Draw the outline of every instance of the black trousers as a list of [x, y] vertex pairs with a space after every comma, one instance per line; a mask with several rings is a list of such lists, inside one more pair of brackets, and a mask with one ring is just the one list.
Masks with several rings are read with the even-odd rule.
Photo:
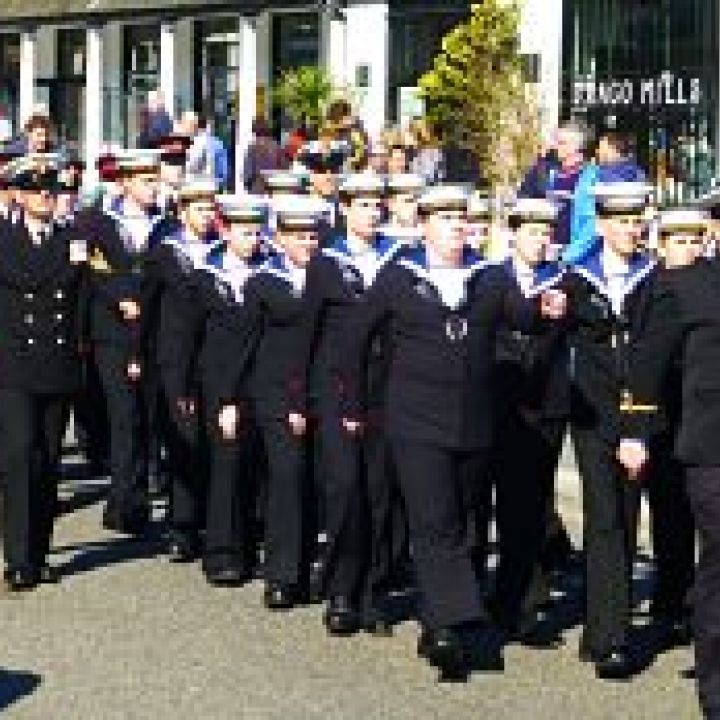
[[631, 592], [632, 568], [636, 543], [636, 532], [640, 493], [640, 486], [623, 475], [615, 456], [616, 448], [599, 435], [595, 427], [577, 423], [571, 428], [582, 482], [585, 532], [586, 578], [586, 614], [583, 644], [591, 652], [601, 654], [628, 642], [631, 623]]
[[102, 465], [109, 457], [109, 422], [105, 398], [95, 357], [90, 357], [85, 360], [82, 386], [73, 401], [74, 415], [79, 443], [89, 461]]
[[165, 437], [170, 485], [169, 525], [171, 530], [181, 533], [197, 534], [205, 526], [205, 495], [207, 484], [207, 468], [204, 459], [202, 436], [201, 432], [204, 426], [199, 402], [196, 402], [195, 414], [189, 415], [182, 415], [177, 404], [177, 399], [163, 396], [166, 421], [164, 433]]
[[312, 505], [307, 486], [309, 455], [305, 438], [294, 436], [284, 419], [270, 417], [258, 419], [268, 469], [266, 490], [265, 521], [265, 577], [267, 581], [299, 587], [306, 580], [310, 543], [314, 526], [311, 510]]
[[5, 479], [4, 536], [6, 565], [11, 569], [36, 568], [45, 564], [50, 548], [53, 526], [57, 510], [57, 472], [65, 423], [67, 398], [59, 395], [37, 395], [19, 389], [1, 388], [0, 393], [0, 424], [2, 432], [2, 456]]
[[695, 568], [695, 525], [686, 486], [683, 466], [672, 456], [673, 437], [663, 436], [654, 443], [650, 456], [652, 463], [649, 470], [647, 489], [650, 512], [652, 537], [657, 573], [653, 604], [653, 613], [675, 617], [681, 615], [687, 606], [688, 596], [694, 580]]
[[705, 712], [713, 717], [720, 716], [720, 467], [685, 467], [688, 494], [700, 539], [700, 554], [695, 583], [692, 593], [695, 637], [696, 673], [701, 703]]
[[560, 421], [531, 422], [518, 413], [508, 409], [497, 431], [492, 460], [492, 474], [496, 490], [496, 523], [498, 538], [499, 564], [496, 579], [495, 600], [509, 621], [514, 621], [521, 613], [540, 606], [549, 600], [549, 583], [544, 575], [541, 564], [549, 512], [552, 507], [548, 499], [554, 496], [555, 476], [563, 439], [564, 423]]
[[359, 600], [363, 590], [370, 552], [368, 540], [369, 528], [369, 512], [363, 478], [364, 473], [362, 447], [361, 441], [344, 432], [339, 414], [331, 411], [321, 413], [320, 428], [321, 438], [322, 478], [325, 482], [324, 493], [325, 527], [327, 534], [327, 543], [324, 549], [325, 577], [325, 591], [328, 596], [343, 596]]
[[127, 378], [128, 353], [124, 348], [102, 345], [96, 349], [96, 359], [105, 397], [109, 421], [110, 441], [110, 461], [112, 481], [108, 502], [108, 513], [115, 514], [120, 522], [148, 514], [147, 481], [147, 443], [148, 433], [143, 381], [132, 383]]
[[453, 451], [427, 443], [396, 440], [393, 445], [399, 480], [408, 516], [410, 539], [421, 598], [421, 621], [427, 627], [433, 629], [455, 626], [481, 617], [480, 595], [465, 526], [466, 521], [463, 485], [467, 477], [484, 477], [485, 453]]
[[250, 522], [253, 512], [251, 505], [252, 494], [250, 490], [251, 473], [249, 467], [253, 450], [250, 443], [252, 438], [247, 418], [243, 418], [238, 437], [233, 440], [226, 440], [222, 436], [215, 420], [217, 413], [209, 411], [206, 416], [207, 422], [207, 437], [209, 456], [209, 473], [206, 497], [205, 538], [204, 563], [206, 567], [224, 565], [228, 562], [239, 562], [249, 570], [254, 560]]

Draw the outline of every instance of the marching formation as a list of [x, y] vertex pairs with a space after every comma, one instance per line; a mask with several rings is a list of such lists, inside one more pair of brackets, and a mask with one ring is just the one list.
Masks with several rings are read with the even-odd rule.
[[[391, 633], [387, 595], [413, 581], [418, 589], [419, 655], [446, 676], [468, 670], [468, 628], [491, 623], [518, 640], [531, 639], [551, 611], [551, 572], [560, 569], [572, 549], [554, 508], [554, 478], [569, 427], [583, 483], [587, 596], [580, 659], [594, 664], [598, 678], [622, 679], [637, 671], [631, 623], [631, 582], [639, 498], [649, 491], [658, 576], [651, 614], [673, 643], [690, 639], [688, 592], [695, 576], [695, 520], [704, 543], [694, 595], [700, 690], [709, 717], [720, 718], [720, 618], [718, 614], [718, 513], [716, 433], [719, 411], [720, 272], [712, 254], [711, 217], [701, 208], [662, 211], [652, 222], [658, 237], [648, 244], [650, 188], [639, 182], [598, 182], [592, 192], [598, 227], [594, 245], [572, 264], [562, 261], [555, 230], [563, 198], [522, 198], [506, 209], [509, 239], [506, 257], [487, 257], [494, 207], [464, 186], [427, 186], [416, 175], [338, 174], [346, 158], [341, 144], [309, 144], [299, 152], [305, 172], [265, 172], [262, 195], [222, 195], [211, 179], [182, 175], [186, 142], [170, 135], [156, 149], [113, 154], [98, 161], [106, 193], [81, 204], [82, 163], [51, 154], [0, 156], [0, 414], [5, 503], [5, 584], [16, 592], [60, 579], [49, 561], [62, 439], [71, 413], [88, 458], [112, 478], [102, 524], [116, 533], [142, 536], [151, 524], [150, 493], [167, 476], [167, 553], [173, 563], [199, 563], [210, 586], [238, 586], [257, 576], [261, 546], [266, 607], [276, 612], [309, 602], [325, 602], [324, 625], [332, 635]], [[495, 520], [499, 561], [491, 591], [488, 583], [489, 527]]]

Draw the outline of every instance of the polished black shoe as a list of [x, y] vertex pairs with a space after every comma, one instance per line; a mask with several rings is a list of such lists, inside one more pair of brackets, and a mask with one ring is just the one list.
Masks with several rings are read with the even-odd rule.
[[7, 589], [12, 592], [19, 592], [31, 590], [37, 587], [39, 580], [39, 576], [38, 571], [34, 568], [15, 568], [13, 569], [6, 569], [4, 573], [4, 581]]
[[630, 678], [636, 673], [636, 665], [632, 656], [628, 649], [623, 647], [618, 647], [602, 655], [595, 660], [595, 673], [597, 678], [607, 680], [625, 680]]
[[265, 589], [264, 596], [264, 603], [265, 607], [271, 610], [278, 611], [290, 610], [294, 607], [298, 601], [298, 592], [293, 586], [277, 583], [269, 583]]
[[61, 579], [61, 573], [59, 569], [48, 564], [46, 564], [40, 567], [38, 574], [39, 584], [58, 584]]
[[170, 534], [168, 542], [167, 554], [169, 562], [180, 564], [193, 562], [198, 558], [199, 544], [198, 537], [184, 533], [174, 532]]
[[390, 618], [384, 611], [376, 607], [365, 611], [362, 624], [365, 632], [377, 638], [383, 638], [392, 637], [393, 633], [393, 626]]
[[203, 568], [206, 580], [209, 584], [215, 587], [239, 587], [245, 584], [249, 579], [249, 575], [245, 569], [235, 565], [227, 565], [207, 568]]
[[430, 665], [437, 668], [440, 672], [440, 680], [459, 680], [467, 678], [468, 668], [468, 659], [460, 637], [457, 632], [449, 628], [444, 628], [433, 631], [425, 630], [421, 637], [417, 652], [425, 658]]
[[348, 598], [341, 596], [330, 597], [324, 616], [324, 624], [329, 634], [337, 636], [345, 636], [354, 634], [360, 629], [360, 625], [357, 611]]

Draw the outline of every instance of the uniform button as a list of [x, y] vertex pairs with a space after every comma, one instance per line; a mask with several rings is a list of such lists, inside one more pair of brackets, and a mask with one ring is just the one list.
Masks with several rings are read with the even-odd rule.
[[27, 344], [31, 346], [35, 344], [35, 342], [34, 338], [28, 338], [27, 340]]
[[34, 318], [33, 314], [27, 314], [25, 317], [25, 323], [28, 325], [32, 325], [34, 322]]
[[55, 294], [55, 298], [58, 300], [60, 300], [64, 299], [64, 293], [62, 290], [58, 289]]
[[30, 292], [26, 293], [25, 294], [25, 299], [30, 301], [34, 299], [34, 293]]
[[59, 321], [63, 320], [64, 315], [61, 313], [57, 313], [56, 316], [55, 315], [57, 321]]
[[58, 337], [56, 340], [57, 345], [61, 346], [65, 344], [65, 339], [61, 337]]

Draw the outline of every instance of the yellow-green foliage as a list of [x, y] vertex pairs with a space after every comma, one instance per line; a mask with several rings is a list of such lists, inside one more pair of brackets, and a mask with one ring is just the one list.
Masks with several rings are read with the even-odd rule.
[[420, 79], [421, 92], [427, 101], [428, 117], [443, 139], [471, 151], [481, 167], [481, 175], [493, 186], [514, 184], [534, 155], [538, 138], [538, 122], [531, 93], [523, 78], [523, 62], [519, 49], [520, 4], [518, 0], [487, 0], [471, 5], [470, 16], [443, 39], [441, 52], [435, 58], [433, 68]]

